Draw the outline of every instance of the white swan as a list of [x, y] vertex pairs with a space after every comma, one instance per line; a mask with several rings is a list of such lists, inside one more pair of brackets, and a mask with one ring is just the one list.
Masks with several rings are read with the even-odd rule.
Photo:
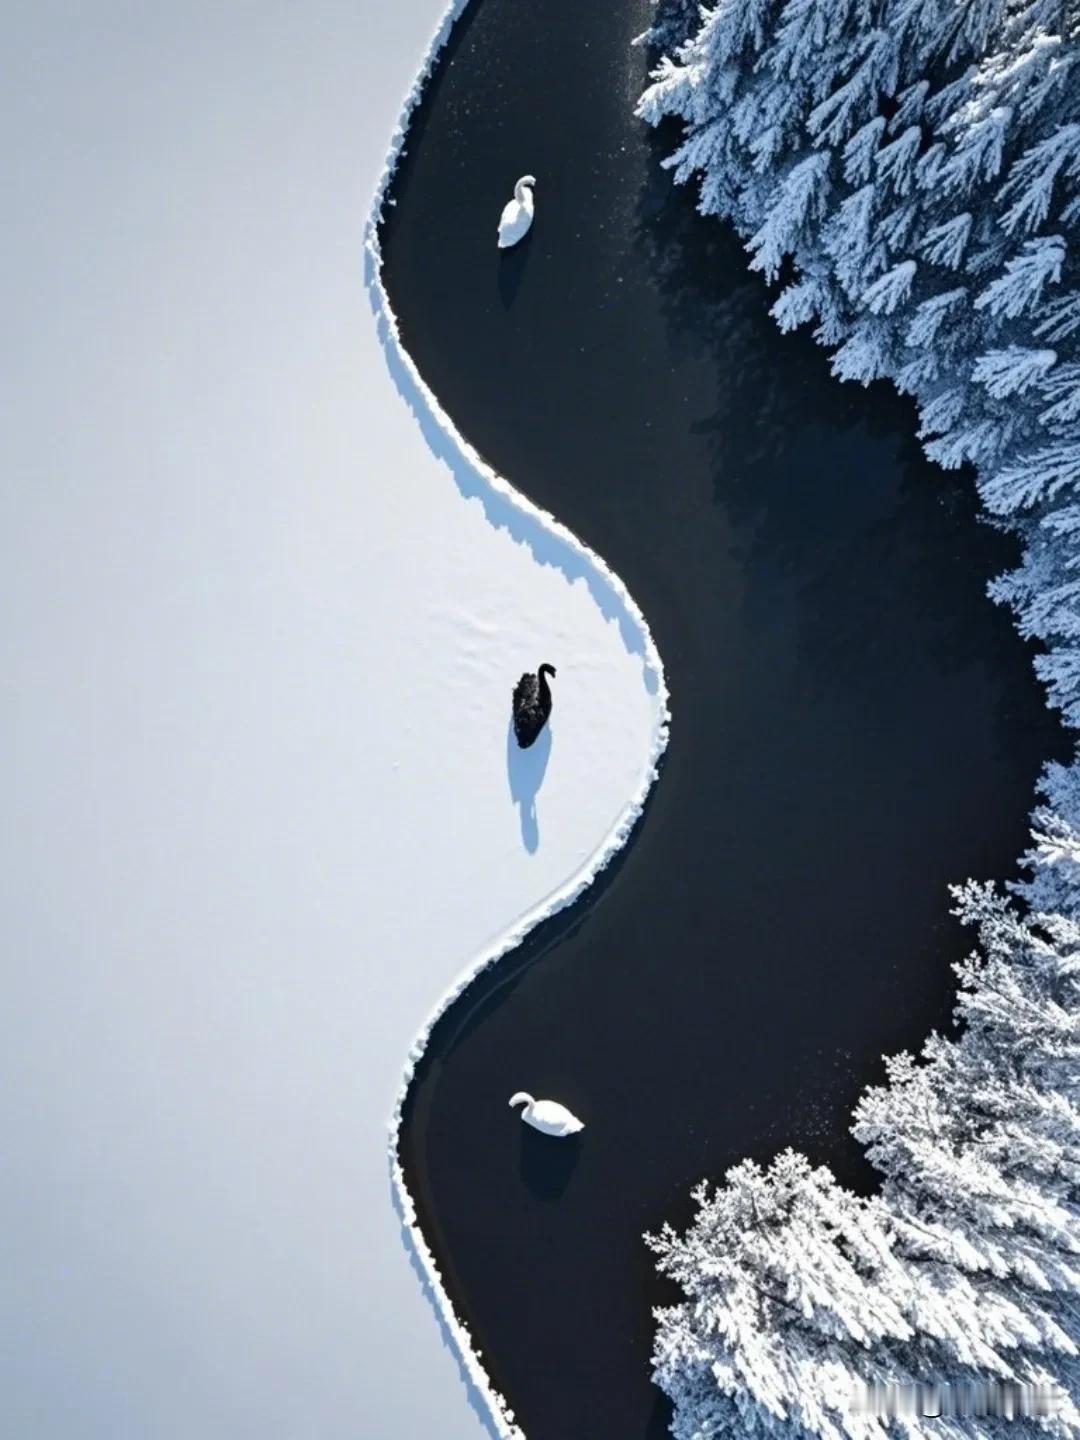
[[560, 1103], [550, 1100], [536, 1100], [526, 1092], [516, 1092], [508, 1103], [512, 1107], [523, 1103], [525, 1107], [521, 1117], [524, 1122], [543, 1133], [558, 1137], [564, 1137], [582, 1131], [584, 1123]]
[[536, 185], [535, 177], [526, 174], [517, 181], [514, 188], [514, 197], [503, 209], [498, 228], [498, 248], [508, 248], [518, 243], [528, 231], [532, 224], [534, 216], [534, 199], [531, 187]]

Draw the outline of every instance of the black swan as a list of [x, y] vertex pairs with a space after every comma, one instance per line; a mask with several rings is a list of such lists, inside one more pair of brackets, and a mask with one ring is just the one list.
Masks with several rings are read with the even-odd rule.
[[513, 692], [513, 724], [515, 736], [520, 748], [527, 748], [535, 742], [550, 714], [552, 706], [552, 696], [547, 677], [556, 675], [555, 667], [545, 662], [541, 664], [537, 673], [527, 672], [521, 676]]

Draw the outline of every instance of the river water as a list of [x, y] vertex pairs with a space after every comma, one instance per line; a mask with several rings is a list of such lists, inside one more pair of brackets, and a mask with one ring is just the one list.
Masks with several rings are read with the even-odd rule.
[[[864, 1190], [874, 1179], [847, 1132], [858, 1091], [883, 1077], [880, 1058], [949, 1023], [950, 966], [969, 946], [949, 914], [948, 881], [1012, 875], [1040, 762], [1066, 750], [1007, 615], [984, 598], [986, 580], [1013, 561], [1013, 544], [974, 520], [969, 478], [941, 473], [921, 457], [912, 409], [887, 388], [841, 386], [808, 335], [781, 336], [737, 240], [716, 220], [702, 221], [658, 164], [666, 146], [631, 116], [647, 61], [630, 43], [648, 19], [644, 0], [474, 0], [451, 38], [414, 120], [383, 235], [386, 283], [408, 350], [456, 425], [494, 467], [593, 546], [627, 583], [656, 636], [672, 693], [673, 735], [660, 780], [630, 847], [595, 888], [469, 989], [440, 1021], [409, 1093], [401, 1150], [406, 1177], [453, 1300], [530, 1440], [634, 1440], [666, 1434], [668, 1404], [649, 1383], [650, 1307], [677, 1297], [658, 1286], [640, 1234], [667, 1219], [686, 1220], [692, 1183], [793, 1144]], [[580, 1141], [553, 1143], [528, 1131], [506, 1107], [516, 1088], [562, 1099], [588, 1122]], [[537, 224], [521, 248], [497, 254], [495, 221], [519, 173], [537, 176]]]

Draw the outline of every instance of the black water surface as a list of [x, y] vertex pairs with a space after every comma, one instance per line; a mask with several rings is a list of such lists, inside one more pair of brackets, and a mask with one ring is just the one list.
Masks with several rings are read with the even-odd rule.
[[[442, 59], [413, 125], [384, 232], [386, 280], [408, 349], [459, 428], [503, 475], [569, 525], [618, 571], [645, 612], [666, 666], [675, 712], [668, 760], [633, 843], [598, 886], [467, 991], [438, 1025], [408, 1097], [401, 1155], [429, 1242], [496, 1386], [510, 1399], [530, 1440], [638, 1440], [666, 1433], [667, 1404], [649, 1384], [650, 1305], [664, 1299], [639, 1236], [666, 1218], [685, 1219], [690, 1184], [749, 1155], [765, 1161], [790, 1143], [864, 1189], [873, 1179], [846, 1130], [860, 1088], [882, 1077], [880, 1058], [949, 1023], [950, 965], [969, 945], [948, 914], [948, 881], [1012, 874], [1040, 761], [1064, 749], [1006, 615], [984, 599], [985, 580], [1014, 559], [1012, 543], [974, 521], [969, 482], [928, 466], [915, 443], [913, 410], [886, 387], [841, 387], [809, 336], [780, 336], [736, 238], [715, 221], [701, 221], [658, 165], [664, 145], [631, 118], [646, 59], [629, 41], [646, 24], [646, 0], [473, 0]], [[564, 1100], [588, 1122], [584, 1135], [567, 1147], [530, 1134], [505, 1104], [518, 1087]], [[499, 256], [494, 224], [518, 174], [537, 175], [537, 224], [522, 248]], [[559, 689], [574, 682], [554, 653]]]

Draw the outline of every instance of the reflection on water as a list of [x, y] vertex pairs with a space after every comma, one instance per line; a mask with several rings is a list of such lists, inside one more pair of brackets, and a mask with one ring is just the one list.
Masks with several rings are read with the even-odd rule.
[[[763, 1160], [792, 1143], [865, 1190], [874, 1177], [848, 1134], [850, 1109], [863, 1085], [882, 1078], [880, 1058], [949, 1023], [950, 965], [967, 947], [948, 915], [948, 881], [1012, 872], [1039, 763], [1060, 743], [1008, 618], [985, 599], [985, 581], [1014, 557], [1010, 542], [974, 521], [968, 484], [922, 460], [910, 407], [887, 389], [839, 386], [809, 335], [781, 336], [736, 238], [695, 214], [657, 164], [662, 144], [629, 114], [646, 62], [629, 41], [646, 26], [648, 0], [612, 7], [564, 1], [473, 0], [420, 111], [385, 232], [388, 290], [410, 352], [462, 432], [499, 471], [570, 526], [617, 570], [646, 614], [668, 670], [674, 722], [663, 772], [632, 844], [594, 890], [473, 984], [436, 1027], [407, 1099], [401, 1158], [428, 1237], [497, 1388], [508, 1396], [530, 1440], [640, 1440], [666, 1433], [666, 1403], [649, 1384], [650, 1305], [667, 1301], [640, 1240], [642, 1230], [686, 1218], [690, 1185], [750, 1155]], [[532, 1138], [502, 1103], [524, 1081], [589, 1118], [578, 1143]], [[541, 179], [542, 212], [521, 254], [493, 245], [508, 170], [527, 166]], [[543, 756], [509, 749], [507, 779], [527, 847], [543, 843]]]
[[497, 251], [498, 290], [503, 305], [507, 308], [511, 306], [519, 290], [531, 249], [531, 233], [522, 242], [511, 249]]
[[581, 1134], [560, 1138], [546, 1136], [527, 1125], [521, 1124], [520, 1171], [522, 1180], [533, 1196], [542, 1201], [558, 1200], [565, 1194], [578, 1161], [583, 1140]]
[[[970, 665], [1015, 665], [1018, 652], [1011, 626], [986, 624], [984, 587], [970, 577], [995, 574], [1015, 561], [1014, 546], [976, 520], [971, 474], [929, 467], [918, 441], [914, 406], [883, 383], [872, 387], [870, 404], [860, 388], [839, 385], [807, 334], [783, 336], [767, 313], [772, 298], [761, 280], [747, 272], [739, 240], [726, 228], [671, 202], [670, 183], [659, 162], [672, 149], [672, 133], [644, 137], [653, 162], [639, 197], [634, 243], [658, 290], [669, 336], [689, 363], [705, 364], [718, 377], [703, 411], [690, 422], [708, 450], [716, 500], [739, 536], [735, 556], [750, 580], [779, 573], [798, 586], [798, 642], [808, 648], [803, 674], [817, 687], [873, 681], [881, 653], [925, 646], [942, 673], [955, 673]], [[1019, 740], [1008, 686], [994, 687], [1003, 755]], [[898, 480], [883, 487], [872, 468], [883, 461]], [[882, 590], [899, 595], [903, 604], [882, 603]], [[734, 434], [738, 435], [738, 465], [730, 464]], [[838, 428], [850, 437], [846, 447], [838, 443]], [[839, 510], [846, 516], [842, 530], [835, 523]]]

